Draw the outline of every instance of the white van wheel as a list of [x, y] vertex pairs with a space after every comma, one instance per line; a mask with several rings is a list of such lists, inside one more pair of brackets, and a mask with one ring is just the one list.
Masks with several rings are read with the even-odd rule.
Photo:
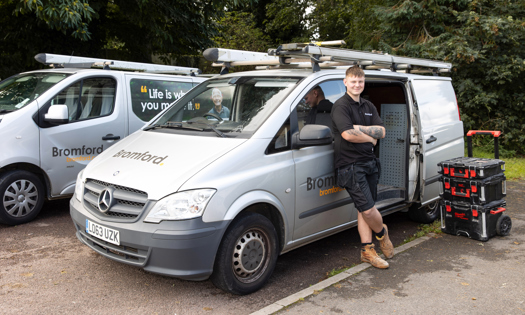
[[410, 208], [408, 212], [410, 219], [417, 222], [427, 224], [434, 222], [439, 216], [439, 200], [430, 203], [422, 207], [420, 204], [413, 204]]
[[29, 172], [20, 170], [15, 170], [3, 173], [0, 178], [0, 222], [5, 224], [12, 225], [22, 224], [32, 221], [38, 214], [43, 206], [44, 192], [44, 188], [41, 182], [37, 176]]
[[263, 287], [270, 277], [275, 267], [278, 254], [277, 251], [277, 234], [273, 225], [266, 217], [256, 213], [247, 213], [242, 215], [233, 222], [228, 229], [225, 234], [217, 254], [213, 273], [211, 279], [215, 286], [221, 289], [234, 294], [243, 295], [251, 293], [256, 291]]

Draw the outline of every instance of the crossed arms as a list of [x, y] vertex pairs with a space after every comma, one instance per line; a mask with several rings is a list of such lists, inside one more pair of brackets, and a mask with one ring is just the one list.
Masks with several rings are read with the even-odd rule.
[[385, 127], [375, 125], [371, 126], [354, 125], [354, 129], [349, 129], [341, 133], [341, 135], [346, 141], [354, 143], [362, 143], [371, 142], [375, 147], [377, 140], [385, 137]]

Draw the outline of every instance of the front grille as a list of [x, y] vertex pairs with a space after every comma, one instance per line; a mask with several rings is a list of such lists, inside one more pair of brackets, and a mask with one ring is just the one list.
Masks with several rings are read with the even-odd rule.
[[[84, 199], [84, 205], [89, 211], [98, 216], [112, 218], [118, 218], [128, 220], [132, 220], [138, 217], [143, 210], [147, 200], [147, 195], [145, 192], [131, 188], [104, 182], [99, 180], [87, 179], [85, 184]], [[98, 199], [103, 190], [111, 187], [114, 201], [109, 210], [105, 213], [100, 211], [98, 205]]]

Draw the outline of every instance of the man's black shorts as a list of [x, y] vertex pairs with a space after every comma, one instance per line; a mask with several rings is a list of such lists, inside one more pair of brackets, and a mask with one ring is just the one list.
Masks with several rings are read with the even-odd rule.
[[377, 187], [380, 169], [379, 162], [376, 158], [368, 161], [360, 161], [347, 166], [342, 167], [337, 170], [337, 182], [339, 186], [345, 188], [348, 192], [353, 200], [355, 206], [359, 212], [362, 212], [370, 209], [374, 206], [377, 199]]

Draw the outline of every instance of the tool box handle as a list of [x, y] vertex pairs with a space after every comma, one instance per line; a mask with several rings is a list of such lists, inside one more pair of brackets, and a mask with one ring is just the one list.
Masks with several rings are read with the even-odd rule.
[[484, 135], [493, 135], [494, 139], [494, 144], [495, 152], [494, 150], [495, 155], [495, 159], [499, 159], [499, 150], [498, 139], [501, 134], [501, 131], [479, 130], [469, 130], [467, 134], [468, 150], [468, 157], [472, 157], [473, 153], [472, 152], [472, 135], [477, 135], [475, 134]]
[[490, 214], [496, 214], [501, 212], [506, 211], [506, 208], [500, 207], [496, 210], [492, 210], [491, 209]]

